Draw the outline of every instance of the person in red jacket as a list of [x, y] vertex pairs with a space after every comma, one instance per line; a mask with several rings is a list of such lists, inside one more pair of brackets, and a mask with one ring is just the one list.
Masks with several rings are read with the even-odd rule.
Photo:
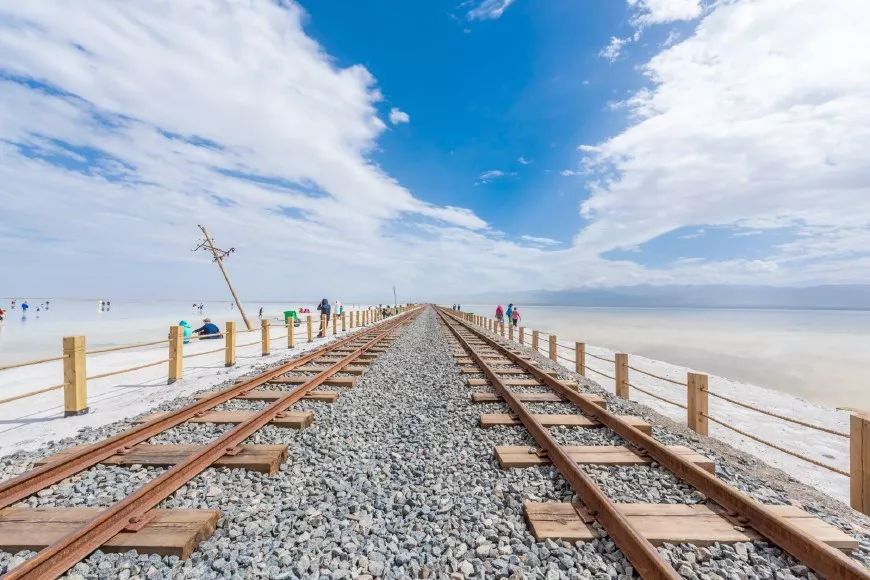
[[499, 304], [496, 308], [495, 315], [496, 318], [499, 323], [503, 323], [503, 319], [504, 313], [503, 307]]

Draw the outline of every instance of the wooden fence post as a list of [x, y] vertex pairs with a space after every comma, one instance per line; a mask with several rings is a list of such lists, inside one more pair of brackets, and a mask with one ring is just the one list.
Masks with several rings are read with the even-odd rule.
[[708, 376], [704, 374], [690, 372], [687, 376], [688, 393], [687, 410], [687, 426], [692, 430], [704, 436], [708, 436], [708, 420], [706, 416], [708, 413]]
[[338, 314], [333, 312], [332, 317], [332, 322], [333, 336], [337, 335], [337, 328]]
[[532, 349], [536, 351], [537, 352], [539, 348], [539, 331], [537, 330], [533, 330], [532, 333]]
[[63, 365], [64, 389], [64, 417], [87, 414], [88, 410], [86, 374], [86, 352], [84, 336], [69, 336], [62, 339], [64, 360]]
[[288, 343], [288, 349], [293, 349], [295, 346], [295, 322], [294, 318], [290, 317], [287, 320], [287, 327], [288, 337], [287, 335]]
[[585, 343], [581, 342], [575, 342], [575, 370], [579, 375], [585, 376], [585, 368], [586, 352]]
[[549, 335], [549, 358], [553, 361], [557, 361], [557, 350], [556, 346], [557, 338], [555, 335]]
[[228, 367], [234, 366], [236, 362], [236, 329], [234, 320], [226, 322], [225, 335], [225, 366]]
[[519, 338], [519, 344], [524, 344], [524, 327], [519, 327], [519, 335], [518, 340]]
[[183, 332], [181, 326], [170, 326], [169, 335], [169, 362], [168, 379], [167, 384], [171, 384], [182, 378], [183, 372]]
[[313, 341], [313, 327], [312, 314], [308, 314], [306, 322], [307, 326], [307, 340], [309, 343]]
[[618, 397], [625, 399], [629, 399], [628, 370], [628, 355], [625, 353], [615, 353], [615, 392]]
[[325, 314], [321, 314], [320, 319], [318, 338], [326, 338], [328, 331], [328, 318]]
[[506, 333], [505, 330], [505, 326], [504, 322], [501, 322], [500, 325], [500, 333], [503, 338], [504, 338]]
[[341, 329], [342, 333], [346, 332], [347, 330], [347, 313], [343, 311], [341, 314]]
[[870, 415], [858, 413], [853, 413], [850, 418], [850, 506], [854, 509], [866, 514], [870, 511]]
[[270, 354], [270, 321], [267, 319], [262, 319], [261, 322], [261, 350], [262, 356], [266, 356]]
[[508, 326], [508, 337], [510, 341], [514, 341], [514, 330], [513, 325], [509, 323]]

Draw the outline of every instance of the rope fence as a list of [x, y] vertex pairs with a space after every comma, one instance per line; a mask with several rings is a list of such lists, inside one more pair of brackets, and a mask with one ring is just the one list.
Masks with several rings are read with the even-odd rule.
[[635, 371], [648, 376], [671, 383], [677, 385], [684, 386], [688, 386], [687, 383], [681, 382], [640, 369], [630, 365], [629, 364], [628, 368]]
[[806, 422], [766, 410], [750, 404], [741, 402], [726, 396], [711, 391], [707, 391], [710, 396], [723, 400], [740, 407], [748, 409], [788, 422], [834, 435], [848, 439], [850, 438], [850, 434], [830, 428]]
[[672, 405], [684, 409], [688, 409], [687, 405], [686, 405], [658, 395], [650, 391], [640, 387], [629, 382], [628, 385], [637, 390], [653, 398]]
[[591, 370], [591, 371], [615, 381], [615, 377], [611, 376], [607, 374], [597, 370], [587, 365], [586, 368], [587, 370]]
[[62, 384], [55, 385], [36, 390], [6, 398], [0, 400], [0, 404], [2, 404], [48, 392], [61, 389], [66, 385]]
[[169, 339], [164, 339], [155, 341], [135, 344], [104, 348], [86, 351], [86, 354], [90, 355], [131, 349], [135, 348], [151, 346], [169, 343]]
[[7, 370], [40, 364], [62, 360], [68, 357], [65, 355], [60, 355], [60, 356], [38, 359], [28, 361], [20, 363], [16, 363], [8, 365], [0, 366], [0, 371]]
[[86, 377], [86, 380], [94, 380], [127, 373], [155, 366], [169, 362], [169, 359], [163, 359], [158, 361], [141, 365], [134, 367], [113, 371]]
[[723, 421], [710, 416], [704, 412], [700, 415], [711, 421], [750, 439], [763, 444], [791, 456], [841, 475], [850, 477], [850, 473], [835, 467], [787, 449], [772, 442], [765, 440], [746, 432]]
[[611, 363], [615, 363], [615, 359], [610, 359], [596, 355], [587, 351], [586, 356], [594, 358], [602, 361]]

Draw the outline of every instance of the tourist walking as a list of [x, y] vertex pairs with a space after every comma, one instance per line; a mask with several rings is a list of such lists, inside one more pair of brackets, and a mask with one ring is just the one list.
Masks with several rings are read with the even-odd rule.
[[508, 324], [510, 324], [512, 317], [513, 308], [514, 308], [512, 303], [509, 303], [507, 310], [505, 312]]
[[512, 311], [512, 313], [510, 317], [510, 321], [514, 327], [517, 327], [519, 322], [521, 318], [518, 308], [514, 307]]
[[503, 319], [504, 313], [503, 307], [500, 305], [496, 306], [495, 315], [496, 319], [499, 323], [503, 323]]
[[320, 330], [317, 338], [322, 338], [326, 336], [329, 319], [331, 312], [331, 307], [327, 299], [323, 298], [321, 302], [316, 308], [321, 312], [321, 319]]

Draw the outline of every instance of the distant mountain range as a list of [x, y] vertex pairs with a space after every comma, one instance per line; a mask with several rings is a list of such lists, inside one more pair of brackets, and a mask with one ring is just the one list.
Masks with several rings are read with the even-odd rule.
[[470, 300], [466, 298], [467, 303], [499, 301], [504, 302], [508, 301], [533, 305], [568, 305], [600, 307], [676, 307], [820, 309], [870, 310], [870, 285], [832, 285], [805, 287], [738, 286], [722, 285], [705, 285], [701, 286], [635, 286], [604, 289], [581, 289], [554, 291], [541, 290], [512, 293], [508, 296], [489, 293], [479, 295]]

